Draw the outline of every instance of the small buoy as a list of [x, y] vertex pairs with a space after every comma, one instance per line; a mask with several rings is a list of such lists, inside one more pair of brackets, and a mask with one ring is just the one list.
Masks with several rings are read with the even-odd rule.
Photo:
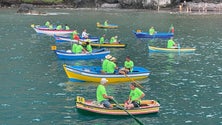
[[51, 46], [51, 50], [56, 50], [57, 49], [56, 46]]

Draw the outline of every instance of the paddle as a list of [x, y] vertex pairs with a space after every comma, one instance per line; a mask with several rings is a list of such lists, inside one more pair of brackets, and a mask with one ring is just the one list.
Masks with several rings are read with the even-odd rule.
[[178, 42], [178, 55], [180, 55], [180, 44]]
[[138, 124], [139, 122], [139, 125], [144, 125], [141, 121], [131, 114], [125, 109], [124, 110], [124, 106], [123, 108], [115, 99], [112, 99], [113, 101], [117, 106], [117, 108], [118, 108], [125, 111], [128, 115], [132, 117]]
[[138, 87], [143, 88], [139, 83], [131, 78], [125, 73], [124, 74], [125, 76], [137, 85]]

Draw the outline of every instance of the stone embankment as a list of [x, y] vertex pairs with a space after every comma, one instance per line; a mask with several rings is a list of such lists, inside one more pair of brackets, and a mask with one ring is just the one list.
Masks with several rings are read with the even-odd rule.
[[222, 12], [222, 3], [210, 3], [198, 2], [200, 3], [186, 2], [188, 3], [183, 3], [178, 6], [176, 10], [179, 11], [194, 12]]

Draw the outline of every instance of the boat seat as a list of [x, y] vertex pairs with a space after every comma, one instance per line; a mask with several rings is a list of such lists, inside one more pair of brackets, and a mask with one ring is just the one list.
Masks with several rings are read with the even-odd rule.
[[82, 68], [84, 69], [81, 69], [85, 72], [96, 74], [98, 73], [93, 71], [92, 71], [89, 69]]
[[66, 50], [67, 53], [72, 53], [72, 51], [70, 50]]
[[140, 106], [149, 106], [150, 104], [154, 104], [154, 101], [152, 100], [143, 100], [140, 102]]
[[91, 104], [92, 104], [99, 107], [105, 107], [97, 101], [92, 101]]

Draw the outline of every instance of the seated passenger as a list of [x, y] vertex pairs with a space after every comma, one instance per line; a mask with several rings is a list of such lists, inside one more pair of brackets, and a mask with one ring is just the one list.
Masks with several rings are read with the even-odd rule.
[[114, 57], [113, 56], [107, 64], [107, 73], [114, 74], [115, 73], [115, 69], [119, 69], [118, 68], [115, 62], [116, 62], [116, 58]]
[[134, 63], [130, 58], [131, 57], [127, 56], [125, 62], [124, 63], [124, 67], [120, 69], [119, 73], [122, 74], [126, 74], [133, 71]]
[[116, 37], [111, 37], [110, 42], [110, 44], [119, 44], [118, 39], [117, 41], [118, 36], [114, 36]]
[[131, 88], [130, 93], [128, 99], [125, 103], [124, 105], [125, 109], [131, 109], [135, 107], [140, 107], [140, 104], [141, 100], [145, 95], [137, 86], [135, 83], [131, 83], [130, 86], [130, 90]]
[[110, 104], [110, 100], [113, 100], [113, 97], [112, 96], [108, 96], [106, 91], [105, 84], [109, 81], [105, 78], [102, 78], [99, 85], [98, 86], [96, 90], [96, 93], [97, 101], [105, 107], [107, 108], [111, 108], [114, 107]]

